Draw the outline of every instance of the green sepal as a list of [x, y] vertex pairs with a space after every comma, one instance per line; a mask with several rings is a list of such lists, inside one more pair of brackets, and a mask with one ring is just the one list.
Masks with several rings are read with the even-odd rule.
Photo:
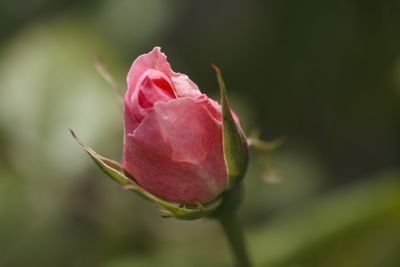
[[218, 208], [221, 203], [221, 197], [212, 202], [207, 204], [190, 205], [184, 205], [164, 200], [152, 194], [141, 187], [135, 182], [134, 178], [127, 174], [119, 163], [101, 156], [89, 147], [80, 142], [75, 133], [71, 129], [70, 131], [74, 138], [89, 155], [105, 174], [121, 185], [123, 189], [133, 191], [146, 199], [158, 205], [161, 211], [161, 216], [166, 217], [173, 217], [184, 220], [192, 220], [205, 217], [211, 214]]
[[281, 137], [271, 141], [264, 141], [257, 138], [250, 137], [246, 139], [249, 147], [254, 149], [260, 152], [270, 152], [276, 149], [282, 145], [285, 141], [285, 139]]
[[216, 72], [220, 90], [220, 98], [222, 112], [223, 134], [223, 145], [225, 162], [226, 162], [229, 179], [229, 188], [232, 188], [238, 184], [243, 178], [247, 169], [248, 157], [248, 144], [244, 133], [240, 126], [234, 121], [228, 99], [225, 84], [220, 69], [214, 63], [212, 66]]

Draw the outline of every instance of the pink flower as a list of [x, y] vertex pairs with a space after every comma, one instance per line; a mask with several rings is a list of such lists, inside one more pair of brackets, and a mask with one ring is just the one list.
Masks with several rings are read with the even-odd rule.
[[221, 113], [221, 108], [219, 104], [200, 92], [196, 84], [191, 81], [186, 75], [174, 72], [171, 68], [164, 53], [162, 53], [159, 47], [155, 47], [150, 53], [139, 56], [133, 63], [127, 77], [128, 88], [125, 95], [124, 106], [125, 127], [123, 159], [123, 167], [135, 180], [142, 187], [149, 192], [163, 199], [183, 204], [207, 203], [215, 199], [228, 188], [228, 175], [223, 153], [223, 143]]

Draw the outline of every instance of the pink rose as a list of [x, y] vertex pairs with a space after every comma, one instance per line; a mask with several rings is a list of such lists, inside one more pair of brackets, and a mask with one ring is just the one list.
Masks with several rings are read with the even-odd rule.
[[171, 68], [164, 53], [162, 53], [159, 47], [155, 47], [150, 53], [139, 56], [133, 63], [127, 77], [128, 88], [125, 94], [124, 107], [125, 126], [123, 160], [123, 167], [135, 180], [142, 188], [163, 199], [183, 204], [207, 203], [212, 201], [228, 189], [228, 174], [223, 152], [223, 141], [221, 115], [221, 108], [219, 104], [200, 92], [196, 84], [191, 81], [186, 75], [174, 72]]

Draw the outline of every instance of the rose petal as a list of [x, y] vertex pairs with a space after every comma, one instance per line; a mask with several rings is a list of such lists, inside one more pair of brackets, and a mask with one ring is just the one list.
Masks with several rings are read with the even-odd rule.
[[195, 83], [191, 81], [187, 75], [179, 73], [176, 73], [172, 71], [171, 78], [171, 80], [174, 86], [174, 88], [176, 92], [179, 97], [183, 97], [187, 96], [194, 97], [201, 95], [201, 93], [198, 87]]
[[135, 59], [128, 73], [127, 79], [128, 87], [131, 87], [131, 82], [136, 83], [145, 71], [152, 69], [158, 70], [164, 72], [168, 76], [169, 76], [171, 68], [164, 53], [162, 53], [160, 47], [154, 47], [153, 50], [146, 54], [140, 56]]
[[[208, 111], [209, 111], [213, 118], [214, 118], [218, 121], [221, 122], [221, 108], [220, 104], [216, 101], [210, 98], [209, 98], [204, 94], [199, 97], [197, 97], [197, 101], [203, 101]], [[231, 109], [231, 112], [234, 120], [239, 126], [240, 124], [240, 120], [236, 112]]]
[[204, 102], [198, 102], [191, 98], [185, 97], [163, 102], [158, 102], [132, 135], [127, 136], [125, 145], [124, 166], [143, 188], [164, 199], [186, 204], [206, 203], [213, 200], [226, 189], [228, 181], [222, 146], [222, 125], [211, 116]]
[[135, 86], [137, 82], [141, 76], [146, 70], [153, 69], [160, 71], [167, 75], [170, 79], [178, 96], [182, 97], [185, 96], [196, 96], [201, 94], [196, 84], [189, 79], [187, 75], [179, 73], [176, 73], [172, 70], [170, 65], [165, 54], [161, 52], [161, 47], [154, 47], [152, 51], [146, 54], [139, 56], [133, 63], [129, 71], [127, 78], [128, 90], [135, 90]]
[[125, 109], [129, 111], [133, 117], [135, 117], [138, 122], [141, 122], [146, 115], [156, 102], [162, 101], [166, 101], [177, 97], [170, 81], [167, 75], [162, 72], [153, 69], [149, 69], [143, 73], [136, 84], [135, 90], [128, 90], [125, 97]]

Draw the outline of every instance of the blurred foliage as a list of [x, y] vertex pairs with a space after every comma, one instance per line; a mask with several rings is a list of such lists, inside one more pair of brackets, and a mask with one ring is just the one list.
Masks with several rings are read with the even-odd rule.
[[109, 267], [142, 266], [231, 266], [228, 248], [217, 224], [212, 221], [185, 222], [161, 219], [154, 206], [119, 188], [101, 174], [70, 136], [67, 129], [73, 128], [84, 142], [109, 158], [120, 160], [122, 141], [122, 109], [115, 94], [96, 72], [94, 67], [95, 57], [101, 56], [122, 86], [132, 60], [156, 45], [162, 46], [175, 70], [186, 73], [208, 94], [218, 96], [218, 87], [210, 63], [217, 63], [223, 71], [232, 104], [239, 115], [247, 132], [256, 127], [263, 129], [263, 138], [285, 137], [286, 143], [267, 157], [252, 153], [249, 172], [245, 180], [246, 196], [241, 212], [252, 255], [258, 266], [293, 267], [383, 267], [400, 267], [400, 159], [400, 34], [400, 2], [393, 0], [376, 1], [256, 0], [187, 1], [171, 0], [121, 1], [5, 0], [0, 4], [0, 266], [100, 266]]

